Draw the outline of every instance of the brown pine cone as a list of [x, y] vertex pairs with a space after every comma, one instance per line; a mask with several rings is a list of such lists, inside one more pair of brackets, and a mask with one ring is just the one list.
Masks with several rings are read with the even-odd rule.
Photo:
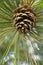
[[14, 11], [14, 15], [13, 18], [14, 22], [13, 23], [17, 30], [19, 30], [21, 32], [26, 33], [32, 29], [36, 24], [36, 16], [34, 12], [31, 7], [27, 5], [22, 5], [24, 6], [19, 7]]

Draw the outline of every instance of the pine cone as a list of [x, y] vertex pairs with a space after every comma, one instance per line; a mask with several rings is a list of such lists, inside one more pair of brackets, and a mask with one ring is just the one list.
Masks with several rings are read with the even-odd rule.
[[20, 32], [26, 33], [32, 29], [34, 26], [35, 28], [36, 22], [36, 16], [34, 12], [31, 7], [27, 5], [22, 5], [24, 6], [18, 7], [19, 8], [15, 10], [14, 13], [14, 17], [13, 18], [14, 22], [13, 23], [17, 30], [22, 31]]

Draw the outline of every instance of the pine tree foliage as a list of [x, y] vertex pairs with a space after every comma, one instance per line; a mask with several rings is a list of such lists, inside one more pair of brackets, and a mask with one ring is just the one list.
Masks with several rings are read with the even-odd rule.
[[[13, 64], [13, 65], [21, 65], [22, 63], [25, 63], [25, 65], [28, 64], [28, 65], [43, 65], [43, 0], [0, 0], [0, 65], [10, 65], [10, 63], [13, 63], [11, 65]], [[22, 19], [23, 21], [22, 22], [20, 21], [21, 19], [18, 21], [19, 23], [17, 23], [17, 21], [15, 21], [14, 17], [15, 15], [17, 16], [16, 14], [18, 13], [19, 10], [19, 14], [18, 15], [20, 15], [20, 17], [22, 17]], [[30, 18], [27, 18], [29, 16], [29, 11], [31, 13]], [[22, 6], [27, 5], [27, 8], [25, 8]], [[19, 25], [21, 25], [21, 29], [19, 31], [18, 28], [20, 28], [20, 26]], [[22, 10], [25, 11], [25, 13], [24, 12], [21, 13]], [[26, 25], [24, 24], [24, 20], [26, 22]], [[30, 10], [26, 9], [30, 7]], [[35, 18], [33, 17], [35, 12]], [[25, 15], [25, 18], [23, 18], [23, 16]], [[16, 29], [16, 25], [18, 25]], [[20, 15], [20, 12], [22, 15]], [[23, 22], [23, 25], [21, 24]], [[34, 19], [36, 20], [34, 21]], [[33, 24], [31, 25], [31, 23]], [[31, 26], [33, 27], [31, 28]], [[26, 30], [28, 30], [27, 32]], [[27, 15], [26, 12], [27, 12]], [[28, 21], [28, 24], [27, 24]], [[25, 31], [26, 31], [26, 34]], [[31, 10], [31, 9], [33, 9]], [[17, 17], [16, 18], [17, 19]], [[16, 22], [16, 24], [15, 23]], [[18, 25], [18, 24], [20, 24]], [[22, 26], [24, 26], [22, 27]], [[27, 28], [29, 28], [27, 29]], [[20, 9], [19, 8], [20, 8]], [[21, 8], [22, 8], [22, 9]], [[23, 8], [24, 8], [24, 9]], [[26, 10], [26, 11], [25, 10]], [[15, 12], [16, 12], [16, 13]], [[23, 15], [23, 16], [22, 15]], [[19, 17], [19, 16], [18, 16]], [[25, 20], [26, 19], [26, 20]], [[32, 19], [33, 19], [33, 20]], [[33, 22], [33, 23], [32, 22]], [[34, 24], [34, 25], [33, 25]], [[31, 25], [31, 26], [30, 25]], [[19, 26], [19, 27], [18, 27]], [[27, 27], [26, 27], [27, 26]], [[29, 27], [28, 27], [29, 26]], [[23, 30], [22, 30], [23, 29]], [[24, 30], [25, 30], [25, 31]]]

